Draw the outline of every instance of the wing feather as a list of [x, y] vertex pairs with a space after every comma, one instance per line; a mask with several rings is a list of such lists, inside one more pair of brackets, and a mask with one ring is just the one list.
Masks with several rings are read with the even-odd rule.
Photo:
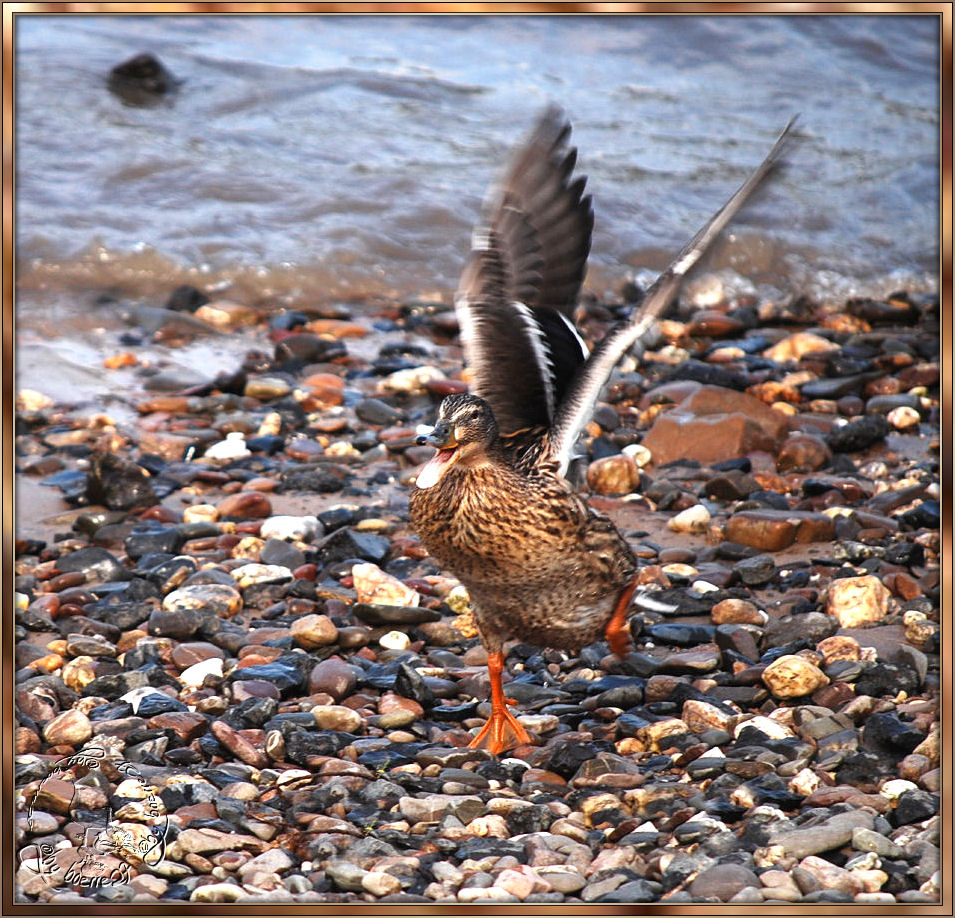
[[560, 404], [552, 428], [550, 440], [552, 455], [557, 461], [562, 474], [566, 474], [577, 439], [590, 418], [599, 395], [616, 365], [628, 350], [643, 336], [671, 302], [687, 272], [696, 264], [715, 239], [770, 171], [778, 159], [796, 121], [795, 116], [786, 126], [763, 161], [731, 197], [692, 238], [649, 289], [641, 305], [631, 320], [608, 334], [598, 345], [576, 376], [566, 396]]
[[517, 148], [501, 178], [493, 185], [484, 209], [484, 224], [475, 231], [471, 254], [454, 301], [473, 381], [472, 390], [489, 402], [504, 433], [534, 426], [551, 426], [557, 400], [587, 356], [572, 325], [572, 314], [586, 267], [593, 225], [592, 202], [584, 193], [586, 178], [573, 176], [577, 158], [576, 149], [567, 146], [571, 128], [561, 110], [553, 105], [544, 111], [523, 144]]

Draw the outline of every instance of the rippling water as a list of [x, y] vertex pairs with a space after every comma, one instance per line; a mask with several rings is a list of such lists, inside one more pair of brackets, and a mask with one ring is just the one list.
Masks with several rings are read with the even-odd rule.
[[[67, 318], [78, 294], [107, 289], [160, 302], [175, 282], [219, 282], [250, 296], [290, 291], [325, 301], [377, 293], [451, 295], [482, 195], [508, 149], [549, 99], [567, 109], [595, 203], [597, 222], [588, 286], [598, 291], [662, 266], [759, 161], [791, 114], [800, 113], [800, 135], [784, 168], [734, 223], [734, 233], [709, 261], [786, 292], [845, 293], [935, 286], [938, 254], [939, 34], [935, 16], [125, 16], [19, 16], [16, 31], [17, 223], [21, 329], [35, 328], [54, 302]], [[110, 67], [143, 50], [155, 53], [182, 83], [176, 95], [154, 108], [126, 105], [105, 86]]]

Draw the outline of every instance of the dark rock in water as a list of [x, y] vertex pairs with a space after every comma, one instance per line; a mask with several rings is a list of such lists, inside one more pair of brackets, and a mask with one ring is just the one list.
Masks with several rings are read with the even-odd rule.
[[890, 431], [889, 425], [885, 417], [879, 414], [871, 414], [859, 418], [829, 432], [825, 438], [828, 445], [834, 452], [854, 452], [863, 450], [883, 439]]
[[209, 298], [201, 291], [192, 285], [185, 284], [174, 289], [170, 295], [165, 305], [165, 309], [193, 313], [201, 306], [209, 302]]
[[152, 53], [141, 53], [114, 67], [109, 73], [108, 88], [125, 102], [132, 105], [143, 106], [154, 105], [166, 95], [175, 90], [180, 83]]
[[386, 538], [367, 532], [359, 532], [346, 527], [332, 532], [318, 543], [316, 550], [323, 563], [330, 564], [352, 558], [358, 558], [376, 563], [383, 561], [389, 553], [390, 543]]
[[61, 572], [82, 572], [86, 574], [86, 579], [88, 583], [100, 581], [104, 582], [128, 580], [133, 576], [110, 552], [103, 548], [96, 546], [89, 546], [63, 556], [56, 561], [56, 569]]

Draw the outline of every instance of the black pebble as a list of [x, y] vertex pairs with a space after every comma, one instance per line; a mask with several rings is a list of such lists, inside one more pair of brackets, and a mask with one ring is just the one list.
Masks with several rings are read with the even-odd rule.
[[141, 53], [112, 68], [108, 80], [108, 88], [125, 102], [132, 105], [145, 106], [156, 104], [162, 97], [175, 90], [179, 82], [152, 53]]
[[889, 813], [889, 821], [896, 827], [921, 822], [930, 818], [938, 812], [940, 804], [938, 796], [923, 790], [917, 789], [905, 792], [899, 797], [896, 808]]
[[889, 425], [885, 417], [880, 414], [872, 414], [861, 417], [831, 431], [825, 438], [828, 445], [835, 452], [854, 452], [863, 450], [883, 439], [889, 432]]

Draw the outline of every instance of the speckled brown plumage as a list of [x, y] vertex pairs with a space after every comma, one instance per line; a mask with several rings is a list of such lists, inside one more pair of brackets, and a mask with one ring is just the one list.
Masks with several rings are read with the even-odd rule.
[[446, 400], [440, 417], [453, 421], [463, 410], [478, 410], [488, 436], [476, 453], [480, 461], [459, 460], [432, 488], [414, 490], [411, 496], [411, 523], [427, 548], [440, 564], [458, 577], [468, 587], [478, 628], [489, 651], [499, 651], [504, 640], [511, 637], [558, 649], [577, 650], [601, 638], [619, 596], [638, 568], [632, 549], [609, 520], [593, 511], [549, 462], [522, 467], [523, 454], [497, 435], [489, 406], [474, 397], [464, 396]]

